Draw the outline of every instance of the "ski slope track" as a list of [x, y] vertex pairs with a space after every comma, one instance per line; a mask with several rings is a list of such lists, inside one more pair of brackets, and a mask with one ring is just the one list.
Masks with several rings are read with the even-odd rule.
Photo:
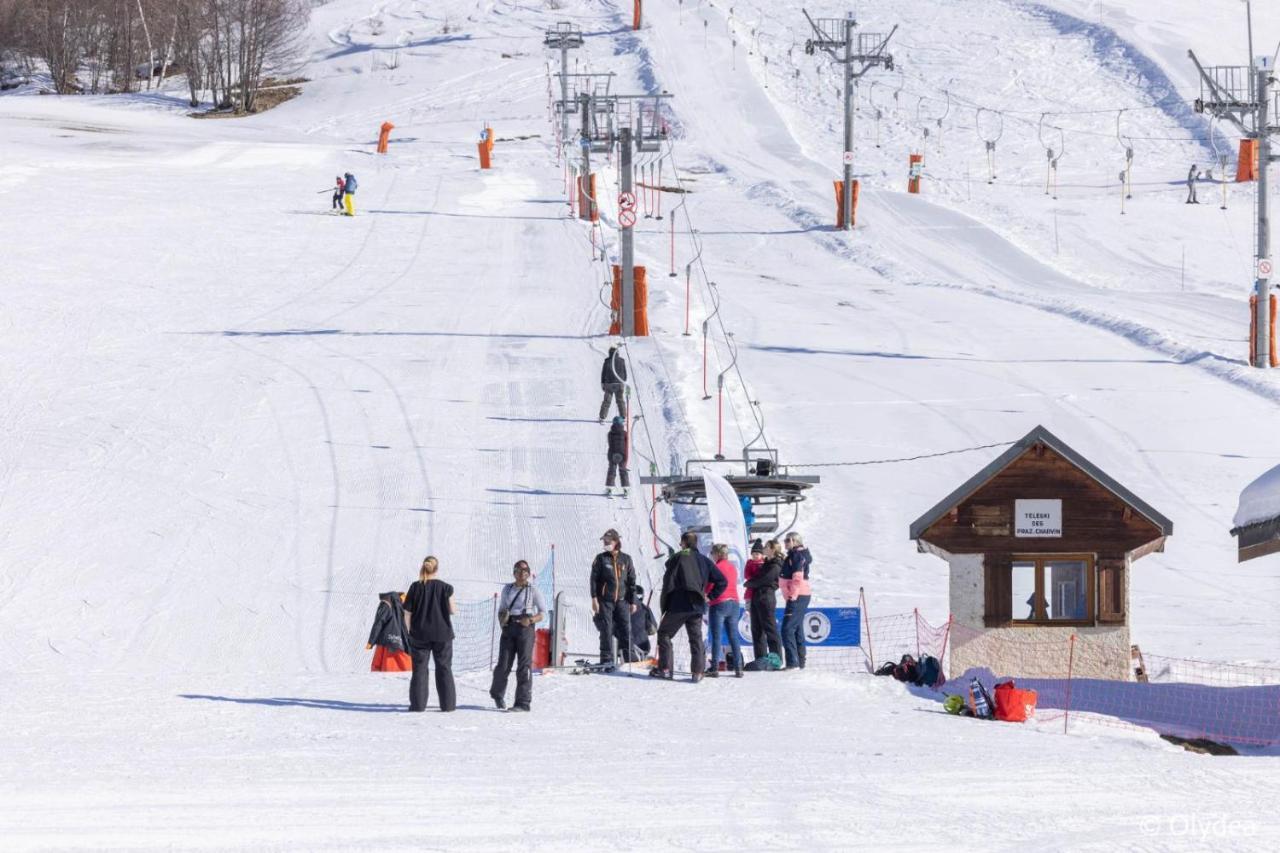
[[[803, 54], [807, 29], [798, 0], [648, 0], [638, 33], [622, 0], [332, 0], [313, 9], [300, 97], [250, 119], [191, 121], [181, 80], [149, 94], [66, 98], [0, 94], [0, 222], [7, 272], [0, 294], [0, 356], [6, 392], [0, 431], [0, 848], [27, 849], [807, 849], [1272, 850], [1276, 749], [1212, 758], [1084, 717], [1014, 726], [946, 717], [933, 694], [857, 673], [786, 672], [694, 684], [615, 676], [539, 675], [531, 715], [500, 715], [488, 699], [489, 639], [475, 640], [515, 559], [555, 563], [572, 653], [593, 651], [586, 576], [603, 529], [618, 528], [646, 589], [659, 586], [663, 545], [651, 531], [647, 488], [608, 500], [598, 370], [609, 344], [605, 281], [617, 254], [617, 162], [596, 155], [605, 262], [584, 223], [570, 218], [548, 110], [544, 29], [568, 19], [587, 34], [574, 68], [616, 72], [614, 92], [672, 92], [668, 143], [637, 161], [676, 193], [636, 226], [637, 259], [649, 268], [651, 337], [630, 341], [633, 476], [740, 449], [762, 433], [784, 462], [823, 476], [796, 522], [813, 549], [815, 605], [855, 604], [863, 588], [872, 616], [919, 611], [936, 624], [947, 619], [947, 567], [907, 539], [908, 524], [1031, 428], [1041, 423], [1176, 523], [1166, 550], [1136, 563], [1130, 577], [1132, 638], [1151, 654], [1280, 667], [1280, 574], [1274, 557], [1238, 564], [1229, 530], [1240, 490], [1280, 460], [1273, 449], [1280, 379], [1245, 366], [1252, 204], [1246, 187], [1203, 181], [1200, 206], [1184, 205], [1186, 168], [1236, 144], [1231, 133], [1192, 114], [1187, 46], [1211, 63], [1240, 61], [1239, 5], [1226, 0], [859, 3], [858, 20], [870, 30], [902, 24], [893, 50], [901, 73], [872, 72], [859, 85], [854, 162], [862, 193], [853, 234], [830, 228], [841, 145], [837, 75], [826, 58]], [[457, 592], [459, 712], [405, 715], [407, 676], [370, 674], [365, 642], [378, 592], [406, 588], [429, 553]], [[977, 108], [1005, 113], [997, 176], [989, 182]], [[328, 212], [334, 174], [359, 176], [354, 220]], [[1048, 194], [1040, 123], [1062, 129], [1058, 191]], [[658, 506], [656, 535], [670, 542], [698, 513]], [[1119, 212], [1123, 138], [1135, 146], [1134, 195]], [[478, 170], [475, 141], [486, 122], [497, 131], [493, 170]], [[907, 153], [925, 152], [924, 194], [905, 194]], [[1259, 53], [1280, 36], [1280, 17], [1257, 7]], [[394, 122], [389, 155], [373, 153], [381, 122]], [[685, 266], [691, 275], [690, 335], [685, 337]], [[813, 15], [843, 15], [844, 5], [819, 2]], [[718, 430], [716, 386], [723, 376], [723, 434]], [[896, 818], [927, 813], [927, 831]]]

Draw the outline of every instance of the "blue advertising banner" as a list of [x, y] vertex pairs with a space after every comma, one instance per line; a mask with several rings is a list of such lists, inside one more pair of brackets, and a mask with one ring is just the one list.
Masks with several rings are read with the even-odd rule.
[[[806, 612], [804, 619], [804, 633], [807, 645], [814, 647], [859, 647], [861, 634], [860, 608], [856, 607], [811, 607]], [[737, 624], [740, 641], [750, 643], [750, 624], [746, 610], [742, 608]], [[785, 610], [780, 608], [776, 610], [776, 618], [780, 628]]]

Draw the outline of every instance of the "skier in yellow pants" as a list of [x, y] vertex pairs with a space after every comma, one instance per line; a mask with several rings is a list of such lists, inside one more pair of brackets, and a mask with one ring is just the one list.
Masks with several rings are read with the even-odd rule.
[[350, 216], [355, 216], [354, 195], [357, 186], [357, 182], [354, 176], [349, 172], [344, 174], [344, 189], [343, 202], [345, 215]]

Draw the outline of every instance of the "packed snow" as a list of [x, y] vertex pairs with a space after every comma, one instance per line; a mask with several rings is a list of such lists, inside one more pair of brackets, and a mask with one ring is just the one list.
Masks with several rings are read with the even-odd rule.
[[[544, 29], [566, 19], [588, 35], [574, 67], [616, 73], [614, 92], [673, 92], [662, 180], [690, 191], [638, 225], [637, 254], [650, 271], [650, 336], [627, 344], [637, 410], [633, 476], [717, 451], [716, 377], [725, 373], [723, 449], [732, 458], [763, 427], [784, 461], [823, 476], [796, 522], [814, 552], [815, 605], [853, 605], [864, 588], [872, 616], [919, 610], [937, 623], [947, 619], [947, 567], [907, 539], [909, 522], [1040, 423], [1177, 524], [1165, 551], [1134, 564], [1130, 603], [1133, 641], [1166, 656], [1280, 667], [1280, 577], [1274, 557], [1237, 565], [1229, 529], [1260, 512], [1240, 490], [1269, 468], [1280, 379], [1246, 366], [1252, 203], [1249, 186], [1201, 181], [1201, 206], [1184, 205], [1186, 169], [1235, 148], [1234, 135], [1194, 114], [1186, 47], [1211, 63], [1243, 62], [1243, 19], [1236, 2], [860, 2], [856, 14], [867, 30], [902, 25], [892, 50], [903, 73], [871, 72], [859, 87], [855, 170], [863, 185], [854, 234], [830, 230], [841, 145], [837, 77], [828, 58], [806, 55], [800, 0], [648, 0], [638, 33], [625, 0], [333, 0], [314, 9], [301, 97], [250, 119], [192, 121], [178, 80], [157, 95], [74, 97], [0, 96], [5, 403], [0, 478], [0, 832], [5, 848], [576, 849], [937, 849], [939, 845], [1095, 849], [1271, 849], [1275, 750], [1226, 759], [1191, 754], [1146, 732], [1072, 719], [1015, 726], [946, 717], [934, 696], [856, 672], [762, 673], [694, 685], [615, 676], [537, 676], [532, 715], [499, 715], [487, 701], [489, 647], [459, 647], [459, 712], [406, 715], [407, 676], [371, 674], [364, 642], [379, 592], [407, 587], [425, 553], [437, 554], [469, 620], [483, 621], [514, 560], [555, 561], [572, 651], [595, 648], [584, 587], [601, 530], [618, 528], [649, 590], [661, 576], [646, 490], [607, 500], [598, 371], [609, 342], [606, 274], [585, 224], [570, 218], [549, 108]], [[617, 260], [615, 162], [599, 167], [606, 253]], [[359, 175], [355, 219], [329, 215], [329, 187], [344, 170]], [[992, 110], [1006, 111], [996, 179], [988, 185], [981, 128]], [[1041, 114], [1062, 146], [1057, 199], [1046, 195]], [[1133, 197], [1120, 212], [1118, 119], [1135, 148]], [[705, 400], [701, 327], [716, 298], [737, 354], [712, 320]], [[1256, 3], [1258, 53], [1280, 37], [1280, 16]], [[478, 170], [475, 141], [486, 122], [497, 131], [494, 169]], [[905, 194], [908, 152], [925, 150], [924, 194]], [[657, 535], [672, 542], [686, 517], [659, 505]], [[389, 155], [373, 153], [381, 122], [395, 123]], [[685, 338], [685, 265], [692, 265], [691, 335]], [[819, 2], [813, 15], [842, 15], [847, 5]]]
[[1244, 527], [1280, 516], [1280, 465], [1269, 470], [1248, 485], [1241, 493], [1239, 503], [1232, 524], [1234, 528]]

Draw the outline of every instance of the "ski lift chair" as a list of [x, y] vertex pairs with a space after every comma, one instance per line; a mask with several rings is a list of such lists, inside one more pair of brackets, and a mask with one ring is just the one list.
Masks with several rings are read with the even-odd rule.
[[[641, 476], [640, 483], [660, 486], [659, 500], [675, 505], [688, 506], [705, 506], [707, 495], [702, 470], [709, 468], [723, 474], [738, 496], [750, 498], [756, 517], [748, 533], [772, 535], [791, 529], [798, 517], [798, 504], [806, 499], [806, 492], [821, 482], [818, 476], [793, 474], [780, 464], [777, 449], [744, 447], [742, 460], [691, 459], [686, 461], [684, 473], [667, 476]], [[781, 528], [780, 510], [788, 506], [793, 507], [793, 514], [785, 528]], [[699, 533], [710, 533], [710, 526], [689, 528]]]

